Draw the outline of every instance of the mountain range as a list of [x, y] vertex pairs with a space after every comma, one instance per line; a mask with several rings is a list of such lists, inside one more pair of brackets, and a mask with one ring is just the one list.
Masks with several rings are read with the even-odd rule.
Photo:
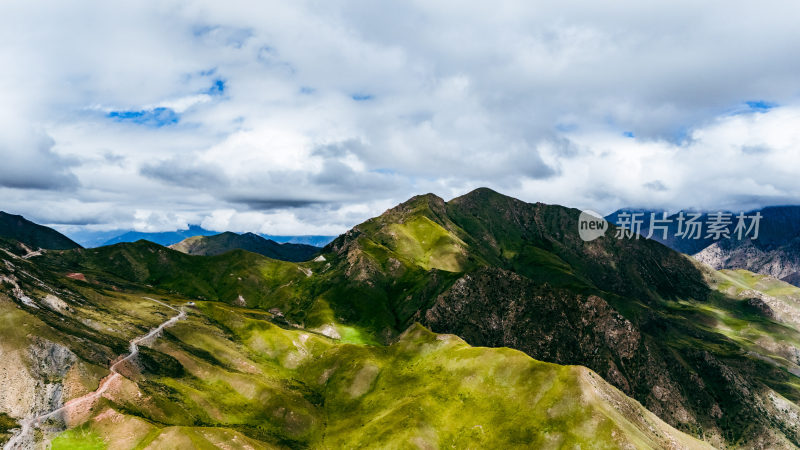
[[[186, 230], [181, 230], [162, 232], [116, 231], [114, 237], [104, 239], [101, 241], [96, 241], [86, 236], [88, 242], [101, 242], [97, 245], [84, 245], [87, 247], [96, 247], [116, 244], [126, 242], [134, 242], [144, 239], [162, 245], [167, 246], [175, 244], [187, 238], [198, 236], [210, 236], [219, 234], [219, 232], [205, 229], [198, 225], [189, 225]], [[280, 243], [303, 244], [317, 247], [321, 247], [333, 240], [335, 236], [308, 235], [288, 236], [261, 234], [258, 236]], [[101, 235], [106, 236], [105, 232]]]
[[[194, 446], [245, 448], [445, 448], [581, 447], [604, 448], [800, 447], [800, 289], [776, 279], [746, 271], [716, 270], [650, 239], [615, 239], [613, 225], [605, 236], [587, 243], [578, 236], [578, 210], [517, 200], [483, 188], [448, 201], [431, 194], [414, 197], [336, 238], [309, 261], [282, 261], [240, 249], [207, 256], [187, 254], [144, 240], [89, 249], [53, 250], [34, 255], [12, 240], [0, 240], [0, 321], [15, 326], [0, 327], [4, 367], [0, 368], [0, 428], [15, 446], [41, 441], [54, 447], [151, 448]], [[134, 339], [161, 325], [163, 330], [143, 340]], [[218, 245], [202, 238], [202, 253]], [[134, 342], [139, 352], [125, 359]]]
[[[743, 269], [775, 277], [800, 287], [800, 206], [773, 206], [745, 213], [748, 216], [761, 215], [757, 239], [740, 239], [735, 235], [726, 238], [716, 239], [711, 238], [704, 232], [699, 239], [689, 239], [676, 236], [678, 229], [677, 213], [669, 216], [668, 234], [665, 240], [661, 231], [654, 232], [651, 238], [678, 251], [692, 255], [700, 261], [716, 269]], [[656, 214], [655, 218], [661, 218], [663, 213], [649, 210], [623, 209], [605, 217], [610, 223], [619, 223], [620, 214], [640, 213], [642, 221], [641, 232], [642, 236], [649, 236], [651, 213]], [[699, 221], [706, 224], [709, 220], [709, 213], [701, 213]], [[735, 214], [729, 213], [733, 218], [735, 227]]]

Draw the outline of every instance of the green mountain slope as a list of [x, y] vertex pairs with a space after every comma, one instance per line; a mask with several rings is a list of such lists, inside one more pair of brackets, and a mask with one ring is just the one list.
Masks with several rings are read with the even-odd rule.
[[38, 248], [59, 250], [80, 248], [81, 246], [62, 234], [52, 229], [32, 222], [19, 215], [13, 215], [0, 211], [0, 237], [11, 239], [26, 245], [33, 250], [40, 249]]
[[211, 256], [220, 254], [237, 249], [241, 249], [266, 256], [270, 258], [286, 261], [307, 261], [319, 253], [320, 248], [302, 244], [294, 244], [288, 243], [280, 244], [252, 233], [239, 234], [230, 232], [209, 236], [196, 236], [188, 238], [168, 247], [186, 254]]
[[578, 238], [577, 210], [542, 204], [528, 204], [483, 188], [447, 202], [433, 195], [418, 196], [354, 228], [324, 248], [320, 258], [298, 264], [279, 262], [246, 252], [199, 258], [139, 243], [89, 251], [49, 252], [41, 262], [59, 273], [78, 272], [108, 288], [145, 283], [170, 293], [279, 312], [285, 322], [350, 342], [389, 344], [416, 321], [437, 332], [458, 335], [471, 345], [516, 348], [539, 360], [566, 365], [585, 365], [671, 425], [718, 446], [781, 447], [800, 445], [800, 422], [795, 403], [800, 397], [793, 367], [773, 363], [760, 349], [772, 344], [750, 345], [750, 331], [795, 339], [796, 329], [709, 285], [706, 269], [655, 241], [619, 240], [610, 235], [587, 243]]
[[[391, 448], [498, 447], [702, 448], [704, 444], [672, 428], [586, 368], [542, 363], [511, 349], [473, 348], [455, 336], [435, 334], [416, 324], [397, 336], [390, 345], [356, 345], [288, 324], [279, 314], [209, 301], [193, 301], [139, 284], [113, 285], [98, 272], [72, 273], [51, 272], [52, 255], [27, 259], [0, 250], [0, 337], [0, 350], [5, 364], [0, 368], [0, 408], [4, 429], [14, 428], [17, 422], [68, 405], [60, 414], [43, 422], [19, 442], [28, 447], [37, 442], [54, 448]], [[184, 310], [188, 315], [140, 345], [140, 353], [129, 361], [118, 358], [129, 351], [128, 342], [176, 315], [170, 307]], [[193, 257], [142, 242], [133, 247], [159, 261], [175, 257], [175, 269], [183, 262], [197, 268], [196, 260], [216, 258]], [[135, 254], [117, 245], [111, 259], [132, 258]], [[112, 361], [122, 361], [117, 369], [119, 376], [109, 377], [108, 368]], [[97, 254], [82, 251], [74, 253], [97, 264]], [[96, 397], [90, 396], [101, 384], [106, 389]], [[137, 269], [158, 263], [145, 259]]]
[[241, 306], [253, 306], [267, 309], [275, 307], [293, 311], [300, 315], [309, 308], [312, 302], [304, 290], [308, 276], [306, 268], [296, 264], [272, 259], [242, 250], [236, 250], [215, 256], [199, 256], [189, 255], [146, 241], [142, 240], [134, 243], [125, 243], [104, 247], [43, 255], [38, 261], [52, 270], [61, 273], [79, 273], [91, 283], [110, 289], [134, 289], [142, 285], [156, 286], [170, 293], [175, 293], [197, 299], [220, 301]]
[[707, 277], [711, 285], [731, 298], [737, 299], [741, 309], [759, 316], [760, 320], [743, 321], [720, 314], [719, 310], [711, 309], [712, 313], [721, 317], [716, 325], [721, 332], [736, 340], [751, 353], [796, 375], [800, 375], [800, 355], [797, 350], [800, 346], [800, 336], [796, 330], [800, 330], [800, 288], [794, 286], [770, 276], [752, 273], [745, 270], [728, 270], [714, 271], [707, 267]]
[[[483, 188], [447, 203], [432, 195], [417, 197], [357, 227], [328, 246], [323, 253], [333, 267], [350, 275], [343, 283], [351, 282], [369, 305], [381, 304], [398, 329], [417, 319], [438, 332], [458, 334], [474, 345], [506, 346], [523, 350], [535, 358], [562, 364], [586, 365], [673, 425], [718, 445], [731, 444], [749, 447], [798, 445], [798, 423], [791, 413], [798, 393], [795, 375], [752, 354], [750, 348], [715, 324], [721, 320], [715, 311], [734, 321], [763, 323], [765, 327], [781, 328], [770, 319], [711, 289], [694, 262], [654, 241], [618, 240], [608, 236], [586, 244], [577, 236], [578, 211], [556, 206], [524, 203]], [[343, 295], [338, 301], [329, 301], [339, 317], [353, 321], [376, 316]], [[410, 272], [425, 280], [395, 294], [391, 287]], [[421, 223], [437, 232], [415, 234], [436, 239], [418, 238], [416, 246], [406, 240]], [[374, 325], [363, 321], [358, 324], [374, 330]], [[449, 255], [446, 260], [428, 255]], [[381, 325], [384, 336], [390, 326]]]

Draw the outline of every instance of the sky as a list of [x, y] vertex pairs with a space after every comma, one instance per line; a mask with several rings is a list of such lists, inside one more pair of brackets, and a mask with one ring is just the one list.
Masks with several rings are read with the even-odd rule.
[[526, 201], [558, 204], [606, 213], [622, 207], [669, 209], [746, 210], [768, 205], [800, 203], [800, 5], [784, 1], [496, 1], [290, 1], [25, 1], [0, 1], [0, 208], [61, 229], [164, 231], [199, 224], [208, 229], [284, 234], [337, 234], [416, 194], [432, 192], [448, 200], [483, 185]]

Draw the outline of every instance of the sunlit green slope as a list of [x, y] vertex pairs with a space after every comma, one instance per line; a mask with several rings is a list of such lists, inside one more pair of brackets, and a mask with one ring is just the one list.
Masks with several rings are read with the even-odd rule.
[[147, 345], [135, 359], [119, 368], [122, 377], [115, 378], [100, 398], [74, 405], [36, 429], [31, 438], [55, 448], [335, 448], [554, 447], [581, 445], [595, 448], [702, 447], [701, 443], [673, 429], [586, 368], [539, 362], [516, 350], [471, 347], [455, 336], [435, 334], [414, 324], [387, 346], [354, 344], [289, 324], [276, 313], [217, 302], [192, 300], [130, 284], [107, 289], [86, 273], [86, 282], [41, 268], [36, 261], [13, 256], [13, 251], [1, 253], [0, 319], [4, 325], [0, 348], [5, 367], [0, 370], [0, 405], [6, 429], [19, 419], [46, 412], [94, 391], [108, 374], [108, 365], [128, 351], [128, 342], [176, 314], [157, 300], [189, 313]]

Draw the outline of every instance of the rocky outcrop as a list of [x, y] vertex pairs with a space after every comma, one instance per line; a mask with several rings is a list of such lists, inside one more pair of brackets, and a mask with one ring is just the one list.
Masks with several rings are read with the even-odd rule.
[[40, 337], [32, 337], [32, 342], [28, 347], [16, 348], [6, 345], [0, 345], [0, 361], [4, 361], [0, 368], [0, 386], [4, 386], [0, 393], [0, 412], [18, 419], [30, 417], [56, 409], [76, 393], [70, 392], [72, 388], [65, 380], [77, 361], [76, 355], [67, 347]]
[[800, 238], [796, 238], [782, 245], [776, 246], [765, 246], [751, 240], [741, 241], [727, 240], [714, 243], [694, 255], [695, 259], [712, 267], [717, 270], [724, 269], [743, 269], [762, 274], [771, 276], [795, 285], [800, 285]]
[[[515, 273], [500, 269], [490, 268], [466, 275], [455, 282], [451, 289], [438, 297], [435, 304], [425, 314], [424, 321], [429, 324], [446, 324], [459, 329], [450, 331], [468, 340], [481, 340], [481, 345], [514, 347], [536, 355], [538, 359], [567, 361], [579, 359], [578, 355], [594, 353], [595, 349], [606, 348], [623, 359], [631, 359], [641, 342], [641, 335], [631, 323], [610, 307], [606, 301], [596, 295], [580, 296], [536, 284]], [[594, 357], [599, 360], [607, 357], [598, 353]]]

